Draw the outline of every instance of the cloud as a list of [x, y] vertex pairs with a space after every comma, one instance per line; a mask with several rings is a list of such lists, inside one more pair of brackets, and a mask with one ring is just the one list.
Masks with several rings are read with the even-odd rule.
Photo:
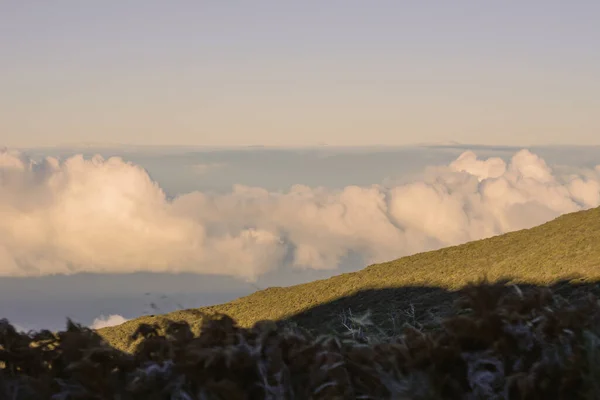
[[83, 272], [126, 273], [137, 271], [210, 273], [241, 277], [250, 280], [277, 268], [335, 269], [349, 252], [361, 255], [366, 263], [377, 262], [535, 226], [563, 214], [600, 205], [600, 168], [556, 172], [539, 157], [527, 150], [518, 151], [507, 163], [499, 158], [479, 159], [469, 150], [448, 165], [430, 167], [416, 180], [389, 185], [349, 186], [341, 190], [295, 185], [285, 192], [270, 192], [261, 188], [236, 185], [228, 194], [188, 193], [170, 200], [143, 168], [115, 157], [107, 159], [97, 156], [87, 160], [78, 155], [61, 161], [50, 157], [36, 163], [22, 153], [0, 149], [0, 276], [28, 276]]
[[26, 333], [30, 331], [30, 329], [28, 329], [21, 325], [14, 323], [11, 322], [11, 324], [15, 329], [17, 332]]
[[92, 329], [100, 329], [105, 327], [109, 327], [119, 325], [127, 321], [129, 321], [120, 315], [112, 314], [108, 316], [101, 315], [100, 317], [94, 319], [93, 324], [89, 327]]
[[491, 178], [498, 178], [506, 173], [506, 163], [501, 158], [493, 157], [486, 160], [479, 160], [473, 151], [464, 151], [455, 161], [450, 164], [450, 168], [457, 171], [465, 172], [476, 177], [480, 181]]

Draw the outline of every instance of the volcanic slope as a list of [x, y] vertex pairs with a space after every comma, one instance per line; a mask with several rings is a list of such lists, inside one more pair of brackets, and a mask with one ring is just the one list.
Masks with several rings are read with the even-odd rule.
[[[373, 321], [387, 328], [400, 322], [423, 324], [444, 314], [450, 309], [457, 290], [465, 285], [485, 278], [492, 282], [507, 278], [515, 283], [550, 284], [566, 280], [596, 281], [600, 279], [600, 207], [588, 210], [566, 214], [539, 226], [468, 243], [404, 257], [388, 262], [372, 265], [356, 272], [343, 274], [326, 279], [289, 287], [276, 287], [265, 289], [227, 303], [196, 309], [207, 314], [223, 313], [230, 316], [242, 326], [248, 327], [261, 320], [290, 321], [308, 329], [325, 332], [333, 325], [343, 328], [344, 316], [360, 314], [370, 310]], [[99, 329], [98, 333], [114, 346], [123, 350], [132, 350], [135, 343], [128, 342], [128, 338], [141, 323], [155, 323], [164, 328], [168, 320], [188, 321], [195, 329], [199, 329], [200, 319], [194, 310], [180, 310], [168, 314], [136, 318], [118, 326]]]

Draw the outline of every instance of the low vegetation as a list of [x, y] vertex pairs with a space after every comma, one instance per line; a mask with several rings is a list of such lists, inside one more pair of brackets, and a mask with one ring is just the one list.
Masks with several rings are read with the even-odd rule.
[[6, 320], [0, 321], [0, 398], [18, 400], [41, 399], [183, 399], [187, 400], [234, 399], [599, 399], [600, 392], [600, 302], [594, 293], [600, 292], [599, 285], [566, 283], [553, 288], [480, 283], [459, 290], [450, 314], [427, 327], [405, 321], [397, 334], [390, 335], [375, 325], [367, 315], [353, 316], [351, 312], [338, 316], [346, 332], [335, 335], [316, 335], [284, 321], [260, 321], [249, 328], [239, 327], [229, 316], [196, 314], [202, 325], [201, 333], [195, 336], [187, 323], [171, 321], [164, 331], [157, 325], [140, 324], [130, 339], [141, 337], [132, 353], [123, 352], [110, 346], [94, 331], [69, 322], [66, 331], [56, 334], [46, 331], [19, 334]]

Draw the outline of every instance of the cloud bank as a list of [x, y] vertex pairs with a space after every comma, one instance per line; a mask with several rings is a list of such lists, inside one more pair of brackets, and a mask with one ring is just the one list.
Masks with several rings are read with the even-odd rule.
[[467, 151], [450, 164], [426, 169], [417, 181], [393, 185], [349, 186], [341, 190], [296, 185], [284, 192], [270, 192], [260, 188], [236, 185], [229, 194], [188, 193], [170, 200], [143, 168], [118, 158], [105, 159], [97, 155], [90, 160], [77, 155], [62, 161], [49, 157], [37, 163], [22, 153], [0, 149], [0, 276], [30, 276], [81, 272], [126, 273], [137, 271], [210, 273], [237, 276], [250, 280], [277, 268], [335, 269], [349, 252], [362, 255], [366, 263], [383, 261], [418, 252], [461, 243], [538, 225], [562, 214], [600, 205], [600, 166], [567, 174], [556, 172], [539, 157], [526, 150], [518, 151], [507, 163], [500, 158], [478, 159], [475, 153]]

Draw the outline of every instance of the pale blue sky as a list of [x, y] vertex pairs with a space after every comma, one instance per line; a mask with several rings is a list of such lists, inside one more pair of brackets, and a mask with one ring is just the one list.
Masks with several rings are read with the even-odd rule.
[[600, 121], [600, 82], [597, 78], [600, 67], [600, 1], [247, 1], [134, 1], [0, 0], [0, 145], [31, 146], [92, 142], [194, 145], [345, 145], [398, 144], [447, 141], [500, 145], [559, 144], [599, 144]]

